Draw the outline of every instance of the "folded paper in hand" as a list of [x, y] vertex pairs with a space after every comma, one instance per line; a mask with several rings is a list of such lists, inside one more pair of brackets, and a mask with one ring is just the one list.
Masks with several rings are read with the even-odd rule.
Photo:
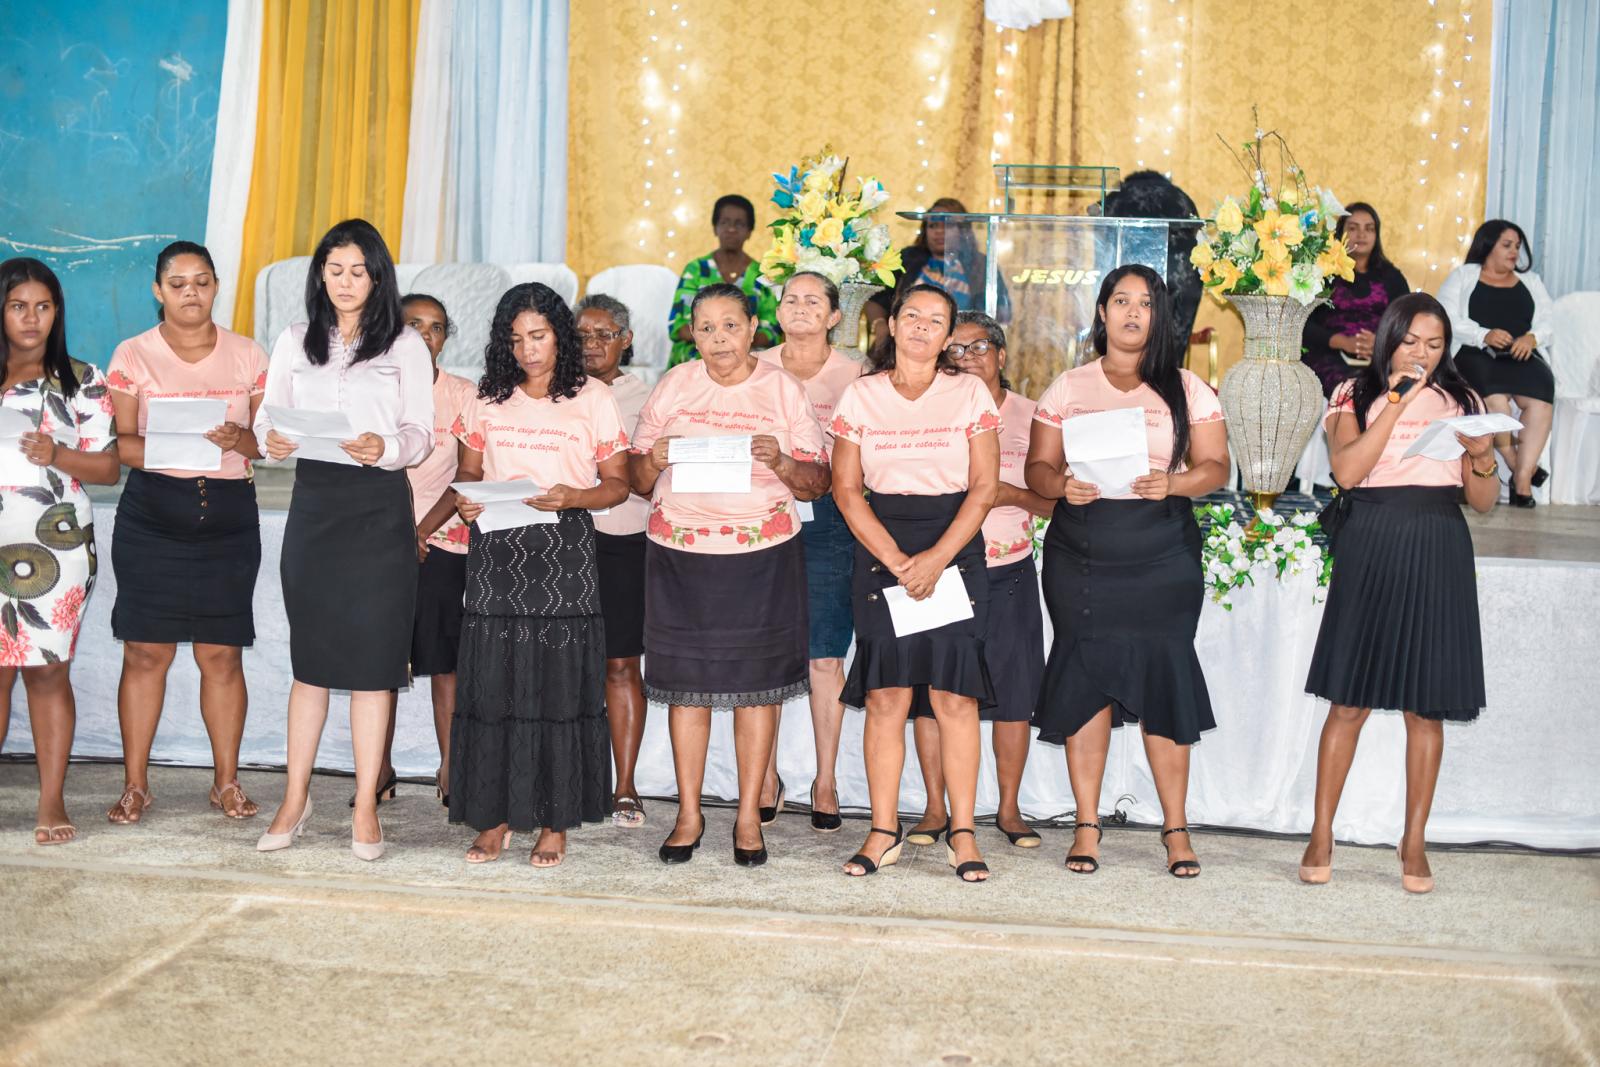
[[31, 462], [21, 450], [21, 435], [35, 431], [34, 419], [15, 409], [0, 407], [0, 486], [21, 488], [44, 486], [44, 468]]
[[537, 524], [555, 523], [559, 521], [559, 512], [538, 510], [522, 501], [541, 495], [543, 490], [529, 478], [506, 481], [452, 482], [452, 488], [472, 502], [482, 504], [484, 508], [475, 522], [481, 532], [489, 532], [516, 528]]
[[901, 637], [938, 628], [947, 624], [973, 618], [972, 605], [958, 567], [950, 566], [941, 573], [930, 596], [922, 601], [913, 600], [903, 585], [885, 588], [883, 596], [890, 612], [891, 620], [896, 636]]
[[1151, 473], [1144, 413], [1143, 408], [1127, 408], [1076, 416], [1065, 420], [1061, 426], [1064, 455], [1074, 479], [1097, 485], [1103, 497], [1129, 494], [1134, 480]]
[[358, 465], [357, 461], [339, 446], [344, 442], [353, 440], [358, 436], [345, 412], [301, 409], [267, 405], [266, 412], [272, 426], [278, 433], [295, 439], [298, 447], [288, 458], [317, 460], [325, 462]]
[[730, 494], [750, 492], [752, 467], [750, 435], [721, 435], [714, 436], [674, 438], [668, 442], [668, 460], [672, 467], [672, 488], [675, 493], [715, 493]]
[[1514, 432], [1522, 429], [1522, 424], [1509, 415], [1500, 412], [1437, 418], [1426, 427], [1404, 452], [1402, 458], [1418, 456], [1436, 460], [1448, 461], [1457, 459], [1465, 453], [1465, 448], [1456, 437], [1457, 433], [1472, 437], [1504, 432]]
[[226, 400], [212, 398], [150, 398], [144, 435], [145, 441], [144, 466], [148, 469], [177, 469], [199, 471], [217, 471], [221, 469], [222, 449], [203, 436], [226, 420]]

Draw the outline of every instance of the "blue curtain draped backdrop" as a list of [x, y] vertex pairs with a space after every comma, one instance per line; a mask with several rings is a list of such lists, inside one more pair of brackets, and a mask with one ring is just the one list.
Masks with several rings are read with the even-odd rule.
[[1536, 256], [1535, 267], [1554, 296], [1581, 290], [1600, 290], [1600, 211], [1596, 210], [1600, 179], [1600, 0], [1498, 0], [1494, 12], [1493, 107], [1490, 135], [1487, 216], [1515, 220], [1527, 233]]
[[226, 3], [174, 6], [149, 0], [77, 0], [63, 4], [0, 0], [0, 259], [22, 254], [44, 260], [60, 275], [68, 298], [68, 344], [73, 356], [105, 367], [118, 341], [150, 327], [157, 315], [149, 290], [156, 251], [177, 237], [201, 241], [205, 229], [226, 21]]

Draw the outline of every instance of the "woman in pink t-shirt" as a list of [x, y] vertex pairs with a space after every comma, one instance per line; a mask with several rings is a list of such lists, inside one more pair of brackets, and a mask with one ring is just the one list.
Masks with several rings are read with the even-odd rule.
[[[699, 290], [690, 309], [694, 342], [700, 358], [674, 367], [663, 376], [640, 412], [629, 467], [634, 491], [652, 496], [648, 527], [644, 679], [647, 695], [668, 705], [680, 807], [676, 825], [658, 851], [663, 863], [689, 862], [705, 828], [699, 804], [713, 708], [733, 708], [739, 794], [733, 846], [735, 862], [754, 867], [768, 858], [761, 830], [760, 792], [775, 736], [778, 709], [786, 699], [808, 692], [804, 553], [794, 516], [796, 500], [813, 500], [830, 488], [823, 437], [800, 383], [786, 372], [749, 354], [757, 324], [744, 293], [732, 285], [718, 284]], [[749, 461], [732, 461], [736, 479], [748, 462], [748, 487], [689, 482], [722, 491], [688, 491], [679, 483], [696, 475], [673, 457], [673, 439], [748, 436]]]
[[[842, 698], [846, 704], [866, 709], [864, 748], [873, 819], [865, 845], [843, 866], [846, 874], [863, 877], [897, 861], [903, 846], [898, 821], [899, 785], [905, 757], [905, 725], [916, 686], [926, 686], [940, 728], [943, 777], [949, 796], [952, 828], [947, 833], [947, 860], [964, 882], [989, 878], [974, 836], [974, 813], [980, 746], [978, 705], [994, 696], [983, 648], [989, 592], [980, 529], [996, 498], [999, 473], [998, 412], [982, 380], [963, 373], [945, 352], [956, 317], [955, 301], [938, 286], [919, 284], [906, 288], [896, 300], [887, 338], [873, 354], [873, 370], [846, 389], [834, 414], [835, 497], [858, 543], [852, 589], [857, 646]], [[912, 619], [894, 622], [890, 602], [928, 600], [941, 580], [964, 588], [973, 616], [913, 632]]]
[[[163, 708], [167, 677], [179, 643], [190, 643], [200, 674], [200, 709], [213, 749], [214, 779], [209, 803], [229, 818], [253, 817], [259, 809], [237, 783], [238, 760], [248, 701], [241, 651], [254, 640], [252, 601], [261, 553], [259, 518], [250, 461], [262, 457], [251, 426], [265, 388], [267, 358], [260, 346], [211, 322], [217, 282], [209, 251], [194, 242], [177, 241], [158, 253], [153, 293], [161, 306], [160, 324], [117, 345], [106, 374], [117, 421], [121, 462], [130, 469], [117, 509], [110, 556], [118, 587], [111, 628], [125, 650], [117, 703], [124, 751], [125, 789], [107, 817], [114, 824], [137, 824], [150, 804], [149, 757]], [[173, 457], [162, 461], [163, 442], [144, 437], [153, 400], [223, 403], [223, 417], [203, 436], [215, 449], [213, 463], [190, 461], [196, 469], [173, 469]]]
[[[450, 819], [479, 831], [465, 858], [474, 864], [498, 859], [515, 831], [540, 831], [529, 858], [533, 867], [553, 867], [564, 861], [567, 830], [610, 817], [610, 752], [605, 700], [605, 639], [597, 588], [592, 510], [616, 506], [626, 498], [626, 432], [610, 388], [587, 377], [573, 316], [558, 294], [543, 284], [525, 282], [506, 291], [495, 310], [478, 396], [456, 422], [454, 431], [463, 446], [458, 482], [531, 480], [540, 491], [522, 503], [556, 520], [471, 532], [459, 672], [463, 681], [452, 726]], [[484, 508], [458, 493], [457, 510], [464, 521], [475, 525]]]
[[[1198, 377], [1180, 368], [1184, 353], [1171, 339], [1171, 296], [1159, 275], [1143, 265], [1124, 265], [1108, 274], [1099, 291], [1093, 337], [1098, 359], [1061, 374], [1038, 400], [1025, 476], [1031, 490], [1058, 501], [1044, 544], [1043, 587], [1055, 635], [1034, 717], [1041, 741], [1064, 745], [1077, 814], [1075, 839], [1065, 865], [1076, 874], [1098, 869], [1100, 792], [1112, 727], [1138, 721], [1161, 805], [1169, 874], [1195, 878], [1201, 869], [1188, 840], [1185, 813], [1190, 747], [1216, 721], [1193, 645], [1204, 595], [1200, 533], [1190, 501], [1222, 487], [1228, 470], [1226, 435], [1218, 398]], [[1143, 413], [1149, 472], [1124, 485], [1100, 485], [1075, 475], [1064, 449], [1062, 423], [1083, 416], [1126, 408]]]
[[[606, 644], [606, 698], [615, 773], [611, 819], [616, 826], [634, 828], [645, 824], [645, 809], [633, 780], [645, 729], [648, 704], [643, 689], [641, 662], [644, 644], [646, 527], [650, 504], [646, 498], [632, 492], [624, 503], [595, 516], [597, 568]], [[610, 387], [631, 440], [641, 410], [651, 391], [650, 384], [625, 369], [633, 359], [633, 340], [629, 308], [613, 296], [592, 292], [576, 303], [575, 312], [588, 375]]]
[[[1033, 549], [1034, 517], [1049, 518], [1053, 505], [1024, 486], [1024, 474], [1035, 402], [1012, 390], [1005, 374], [1006, 336], [998, 321], [980, 311], [961, 311], [947, 352], [960, 368], [982, 380], [1000, 413], [1000, 482], [995, 502], [982, 527], [989, 597], [983, 652], [994, 687], [994, 701], [980, 705], [980, 719], [991, 722], [999, 802], [995, 825], [1015, 847], [1037, 848], [1043, 841], [1023, 819], [1019, 804], [1020, 787], [1032, 738], [1030, 720], [1036, 705], [1044, 668], [1043, 623]], [[949, 825], [941, 763], [940, 730], [925, 688], [919, 686], [913, 704], [915, 742], [928, 800], [923, 816], [907, 837], [912, 844], [928, 845]]]
[[1306, 685], [1308, 691], [1332, 703], [1320, 739], [1313, 828], [1299, 868], [1302, 881], [1315, 884], [1330, 880], [1333, 820], [1363, 725], [1373, 707], [1402, 710], [1407, 734], [1407, 795], [1404, 830], [1399, 845], [1403, 888], [1426, 893], [1434, 885], [1425, 852], [1425, 830], [1442, 755], [1443, 721], [1473, 722], [1486, 702], [1473, 547], [1458, 501], [1464, 488], [1467, 502], [1480, 513], [1493, 509], [1499, 490], [1492, 435], [1454, 437], [1466, 452], [1450, 460], [1403, 455], [1429, 423], [1485, 409], [1451, 358], [1451, 328], [1447, 313], [1434, 297], [1416, 292], [1391, 302], [1376, 331], [1371, 364], [1334, 392], [1326, 419], [1334, 478], [1343, 490], [1323, 516], [1335, 556], [1331, 582]]
[[[835, 774], [843, 716], [839, 695], [844, 685], [843, 660], [852, 639], [851, 580], [856, 543], [829, 492], [811, 503], [809, 518], [802, 512], [808, 599], [810, 703], [817, 770], [810, 790], [811, 826], [819, 832], [830, 833], [841, 829]], [[784, 285], [776, 316], [786, 338], [782, 344], [758, 354], [760, 358], [784, 368], [801, 382], [823, 432], [826, 446], [831, 453], [832, 435], [827, 429], [843, 391], [863, 373], [862, 363], [829, 344], [828, 333], [841, 319], [838, 288], [828, 277], [804, 270], [790, 277]], [[763, 823], [774, 820], [783, 807], [783, 786], [777, 772], [777, 743], [763, 789]]]

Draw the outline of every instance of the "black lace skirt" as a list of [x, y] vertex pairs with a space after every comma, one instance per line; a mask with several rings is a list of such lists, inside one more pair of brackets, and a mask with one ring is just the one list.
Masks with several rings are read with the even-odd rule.
[[604, 694], [605, 638], [599, 603], [592, 518], [583, 510], [562, 511], [559, 522], [486, 533], [473, 527], [467, 564], [466, 605], [457, 670], [457, 706], [451, 729], [450, 820], [482, 831], [506, 822], [513, 830], [564, 829], [609, 817], [611, 757]]

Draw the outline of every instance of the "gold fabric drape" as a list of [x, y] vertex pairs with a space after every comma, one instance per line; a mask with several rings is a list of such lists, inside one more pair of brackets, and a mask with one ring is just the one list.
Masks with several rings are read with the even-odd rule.
[[247, 334], [253, 329], [255, 274], [269, 262], [310, 253], [326, 228], [347, 217], [364, 217], [380, 229], [391, 249], [398, 249], [406, 168], [413, 61], [420, 0], [266, 0], [256, 139], [249, 202], [246, 211], [234, 329]]
[[[658, 262], [677, 268], [713, 246], [709, 208], [719, 194], [739, 191], [758, 204], [758, 230], [747, 249], [757, 257], [765, 246], [772, 172], [827, 142], [850, 157], [850, 174], [876, 174], [893, 194], [890, 210], [915, 209], [950, 194], [979, 210], [993, 201], [992, 161], [1116, 165], [1125, 174], [1144, 167], [1168, 172], [1206, 214], [1223, 195], [1242, 193], [1247, 180], [1223, 144], [1250, 138], [1258, 105], [1262, 126], [1284, 133], [1313, 182], [1328, 186], [1344, 201], [1370, 200], [1382, 215], [1384, 247], [1414, 288], [1435, 290], [1481, 219], [1488, 143], [1490, 1], [1290, 0], [1263, 10], [1229, 0], [1075, 0], [1073, 16], [1018, 33], [985, 23], [979, 0], [820, 0], [764, 18], [734, 0], [665, 3], [660, 0], [612, 0], [571, 5], [568, 262], [584, 277], [619, 263]], [[1207, 299], [1197, 326], [1218, 326], [1225, 364], [1240, 348], [1238, 317]], [[916, 225], [895, 219], [896, 238], [910, 241]]]

